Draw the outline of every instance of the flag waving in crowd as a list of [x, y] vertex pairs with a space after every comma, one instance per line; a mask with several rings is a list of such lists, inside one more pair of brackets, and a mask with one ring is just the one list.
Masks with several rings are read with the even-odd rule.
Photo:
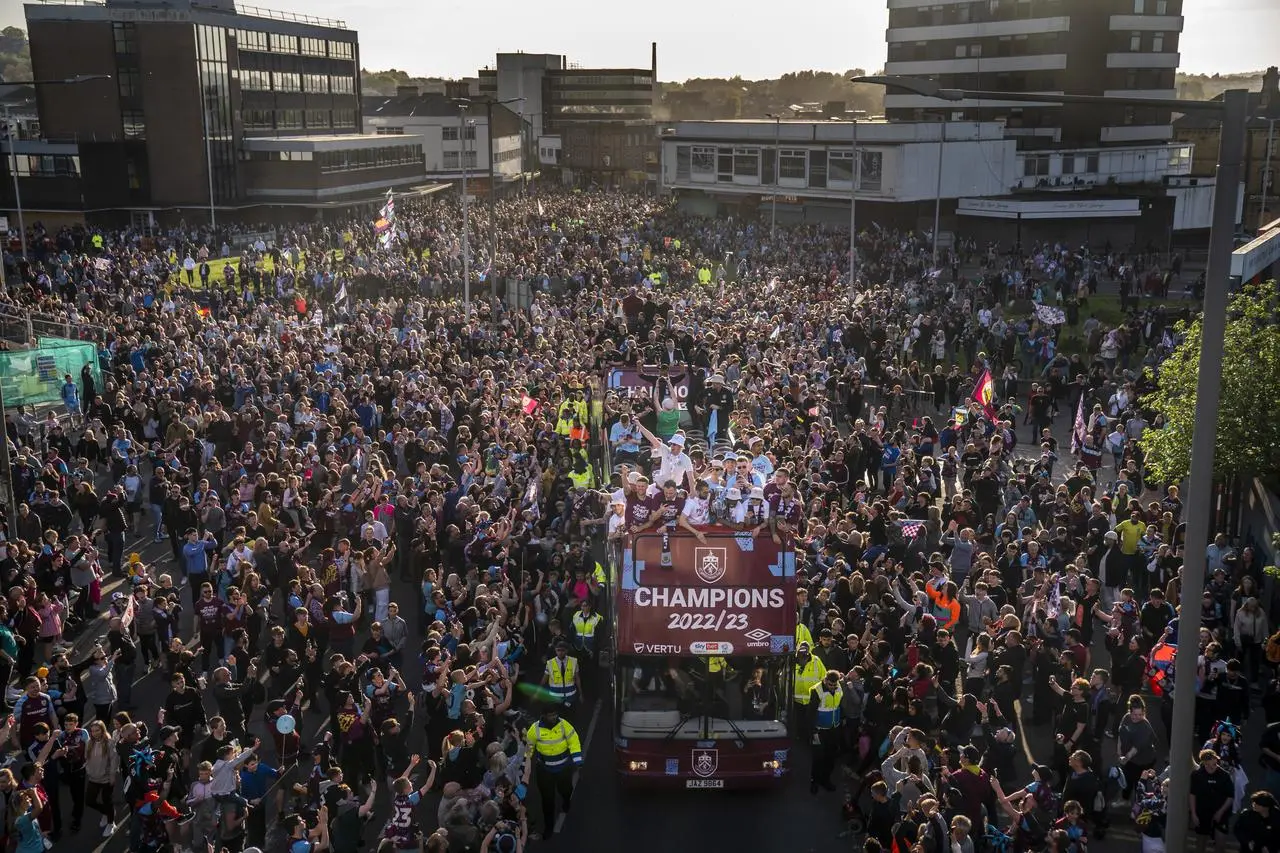
[[972, 397], [974, 401], [980, 404], [989, 419], [994, 419], [996, 412], [994, 404], [995, 400], [995, 384], [989, 369], [983, 371], [975, 385]]
[[393, 191], [388, 189], [386, 201], [379, 212], [379, 219], [375, 221], [374, 226], [380, 245], [385, 248], [394, 241], [396, 232], [395, 209], [395, 203]]

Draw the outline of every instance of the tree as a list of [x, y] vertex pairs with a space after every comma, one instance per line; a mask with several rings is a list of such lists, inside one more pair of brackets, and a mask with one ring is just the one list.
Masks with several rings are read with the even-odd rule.
[[31, 65], [29, 48], [25, 31], [17, 27], [5, 27], [0, 33], [0, 81], [28, 79], [32, 77]]
[[[1218, 482], [1238, 477], [1274, 477], [1280, 470], [1280, 419], [1276, 418], [1276, 401], [1280, 399], [1280, 294], [1274, 281], [1264, 285], [1248, 286], [1229, 301], [1213, 474]], [[1164, 427], [1145, 431], [1141, 443], [1147, 455], [1147, 465], [1161, 482], [1174, 483], [1189, 475], [1201, 344], [1201, 318], [1190, 322], [1177, 324], [1185, 337], [1159, 369], [1157, 390], [1144, 397], [1142, 403], [1164, 417]]]

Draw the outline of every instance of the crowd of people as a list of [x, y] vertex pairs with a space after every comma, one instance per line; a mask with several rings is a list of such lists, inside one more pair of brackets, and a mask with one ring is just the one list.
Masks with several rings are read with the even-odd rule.
[[[859, 236], [860, 281], [847, 282], [847, 232], [806, 225], [779, 228], [687, 216], [665, 201], [623, 193], [541, 190], [471, 214], [477, 236], [498, 230], [496, 257], [477, 250], [471, 305], [462, 304], [460, 218], [451, 199], [400, 205], [389, 245], [363, 220], [276, 229], [270, 245], [254, 230], [179, 228], [160, 234], [35, 226], [22, 254], [10, 247], [2, 309], [58, 317], [100, 349], [101, 375], [66, 376], [60, 408], [6, 413], [14, 502], [4, 521], [0, 669], [15, 686], [7, 738], [19, 754], [0, 775], [4, 837], [26, 853], [81, 832], [87, 804], [105, 836], [127, 831], [130, 850], [353, 850], [376, 828], [380, 848], [517, 852], [554, 832], [584, 752], [577, 711], [600, 692], [593, 660], [609, 574], [607, 545], [657, 514], [694, 530], [713, 521], [791, 539], [802, 565], [792, 727], [814, 746], [812, 790], [835, 786], [835, 766], [867, 782], [846, 793], [870, 851], [1079, 850], [1127, 815], [1150, 852], [1162, 849], [1167, 751], [1146, 710], [1168, 725], [1168, 681], [1155, 697], [1146, 678], [1152, 649], [1176, 642], [1183, 521], [1178, 488], [1148, 481], [1139, 438], [1161, 424], [1139, 403], [1169, 345], [1174, 316], [1127, 294], [1159, 269], [1150, 258], [1045, 245], [1008, 252], [963, 242], [933, 271], [927, 242], [878, 227]], [[1247, 850], [1269, 849], [1280, 770], [1280, 728], [1262, 740], [1267, 779], [1247, 780], [1239, 744], [1257, 697], [1268, 723], [1280, 717], [1258, 555], [1222, 540], [1211, 549], [1196, 722], [1206, 750], [1193, 779], [1193, 822], [1202, 839], [1222, 841], [1229, 817]], [[1121, 280], [1131, 306], [1120, 326], [1085, 319], [1076, 351], [1058, 352], [1059, 331], [1029, 307], [1056, 306], [1075, 324], [1102, 283]], [[636, 395], [604, 387], [609, 370], [666, 364]], [[1053, 432], [1079, 410], [1087, 414], [1076, 451]], [[999, 392], [990, 407], [973, 402], [973, 386], [988, 372]], [[1053, 745], [1025, 768], [1019, 745], [1038, 738]], [[98, 644], [68, 642], [106, 626]], [[163, 703], [140, 701], [149, 679]]]

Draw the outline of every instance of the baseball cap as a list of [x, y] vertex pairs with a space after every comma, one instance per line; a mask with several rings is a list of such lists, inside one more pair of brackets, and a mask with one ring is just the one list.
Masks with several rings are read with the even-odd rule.
[[181, 732], [181, 727], [169, 725], [161, 728], [158, 735], [159, 741], [162, 742], [173, 736], [179, 735]]
[[686, 440], [684, 435], [676, 433], [668, 441], [669, 444], [681, 447], [685, 446]]

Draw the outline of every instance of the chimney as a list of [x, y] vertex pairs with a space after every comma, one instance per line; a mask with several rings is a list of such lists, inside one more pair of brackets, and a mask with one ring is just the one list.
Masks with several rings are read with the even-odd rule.
[[396, 97], [401, 99], [416, 98], [421, 94], [419, 86], [415, 85], [397, 85], [396, 90]]
[[1280, 68], [1271, 65], [1264, 73], [1261, 92], [1261, 107], [1268, 111], [1280, 106]]

